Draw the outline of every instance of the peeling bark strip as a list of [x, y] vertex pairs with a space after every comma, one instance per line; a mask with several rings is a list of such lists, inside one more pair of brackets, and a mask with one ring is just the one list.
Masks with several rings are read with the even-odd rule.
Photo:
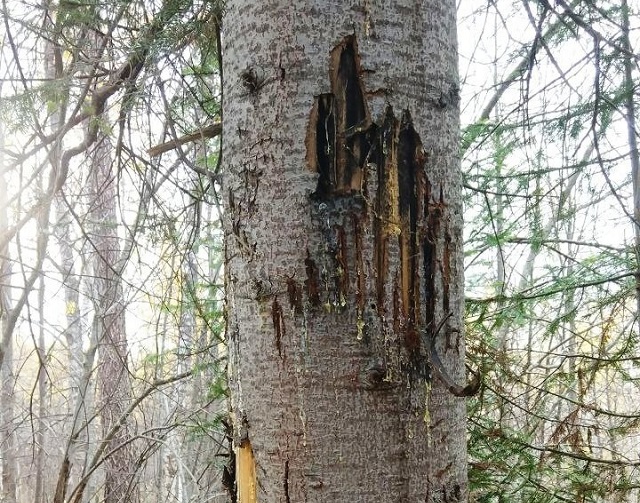
[[[435, 327], [435, 320], [436, 300], [437, 292], [435, 282], [437, 266], [438, 266], [438, 252], [437, 247], [443, 213], [445, 206], [444, 200], [442, 192], [440, 194], [440, 202], [431, 202], [431, 187], [427, 184], [427, 190], [429, 203], [426, 209], [427, 224], [426, 231], [426, 236], [423, 242], [423, 251], [424, 273], [426, 284], [426, 316], [425, 320], [426, 326]], [[448, 293], [448, 284], [446, 287]], [[449, 306], [444, 306], [445, 309]]]
[[425, 187], [425, 158], [420, 138], [414, 129], [409, 111], [404, 111], [398, 134], [398, 176], [399, 208], [402, 232], [400, 233], [401, 271], [403, 316], [406, 320], [406, 326], [405, 339], [408, 349], [415, 351], [419, 346], [420, 338], [416, 328], [419, 321], [420, 311], [420, 289], [418, 271], [419, 264], [418, 249], [418, 206]]
[[397, 217], [397, 210], [393, 202], [397, 197], [397, 176], [393, 168], [395, 164], [395, 143], [393, 139], [393, 132], [396, 127], [396, 121], [391, 107], [387, 107], [385, 117], [379, 135], [379, 141], [373, 152], [372, 161], [377, 169], [377, 195], [375, 205], [374, 238], [375, 242], [374, 257], [376, 276], [377, 303], [380, 316], [384, 315], [382, 310], [384, 305], [384, 289], [386, 282], [386, 273], [388, 268], [387, 237], [398, 234]]

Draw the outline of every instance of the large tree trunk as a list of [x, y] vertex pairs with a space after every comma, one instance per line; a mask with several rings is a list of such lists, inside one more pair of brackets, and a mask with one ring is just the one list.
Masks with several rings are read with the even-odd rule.
[[238, 502], [277, 502], [467, 501], [464, 398], [472, 389], [458, 384], [464, 380], [462, 319], [461, 212], [458, 148], [458, 103], [454, 1], [395, 1], [299, 2], [230, 0], [227, 4], [224, 51], [224, 105], [225, 221], [229, 359]]

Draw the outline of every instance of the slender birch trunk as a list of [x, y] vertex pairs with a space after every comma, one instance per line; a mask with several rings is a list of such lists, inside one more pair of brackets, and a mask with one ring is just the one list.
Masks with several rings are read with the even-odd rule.
[[[1, 483], [0, 500], [7, 503], [15, 503], [17, 499], [17, 486], [16, 477], [17, 467], [15, 445], [15, 433], [13, 423], [14, 416], [13, 361], [13, 330], [9, 325], [8, 319], [11, 309], [11, 263], [8, 243], [0, 249], [0, 333], [2, 334], [0, 342], [0, 433]], [[0, 234], [8, 228], [8, 210], [6, 202], [8, 198], [4, 161], [4, 131], [0, 121]]]

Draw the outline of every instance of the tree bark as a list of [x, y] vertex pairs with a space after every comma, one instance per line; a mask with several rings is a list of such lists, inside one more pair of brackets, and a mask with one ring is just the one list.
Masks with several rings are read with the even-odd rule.
[[45, 296], [45, 279], [42, 275], [39, 281], [38, 296], [38, 311], [39, 315], [38, 340], [37, 349], [39, 364], [37, 379], [38, 392], [37, 427], [34, 437], [35, 441], [35, 475], [34, 494], [33, 499], [34, 503], [46, 503], [45, 487], [49, 477], [49, 473], [46, 469], [47, 465], [47, 456], [46, 443], [48, 435], [46, 435], [47, 428], [48, 408], [49, 396], [47, 388], [47, 360], [45, 330], [46, 325]]
[[90, 213], [93, 227], [90, 237], [95, 251], [93, 296], [95, 309], [94, 328], [98, 345], [98, 385], [100, 396], [99, 412], [104, 438], [108, 438], [115, 426], [124, 422], [109, 441], [105, 463], [104, 503], [136, 502], [137, 498], [131, 483], [135, 475], [133, 448], [130, 442], [130, 422], [126, 413], [131, 401], [130, 371], [128, 365], [128, 347], [125, 328], [125, 306], [121, 275], [123, 269], [119, 255], [121, 248], [117, 230], [116, 202], [118, 197], [117, 182], [111, 157], [112, 149], [108, 136], [102, 136], [90, 156], [93, 205]]
[[[70, 490], [76, 486], [86, 468], [90, 442], [89, 425], [93, 412], [91, 404], [93, 395], [90, 384], [95, 354], [95, 344], [92, 338], [85, 358], [83, 350], [84, 337], [80, 304], [82, 284], [81, 279], [82, 275], [78, 268], [81, 257], [74, 248], [74, 238], [72, 212], [78, 210], [78, 194], [70, 190], [67, 182], [54, 196], [55, 225], [52, 232], [58, 246], [60, 261], [58, 265], [63, 277], [64, 298], [66, 325], [63, 334], [66, 342], [68, 405], [66, 412], [70, 420], [66, 422], [66, 443], [55, 484], [53, 503], [64, 503]], [[70, 42], [62, 37], [65, 15], [64, 8], [52, 5], [50, 0], [43, 0], [43, 7], [48, 14], [46, 28], [50, 34], [45, 45], [44, 70], [46, 78], [57, 81], [64, 80], [63, 49]], [[68, 91], [61, 91], [59, 98], [47, 121], [51, 135], [58, 135], [65, 122], [69, 100]], [[62, 140], [54, 141], [48, 158], [54, 172], [62, 172], [61, 160], [64, 154]], [[43, 498], [47, 491], [43, 485]], [[52, 14], [57, 10], [58, 16]]]
[[224, 49], [224, 107], [223, 141], [229, 361], [238, 502], [280, 502], [467, 501], [465, 415], [464, 393], [464, 354], [462, 314], [461, 211], [458, 147], [458, 88], [454, 1], [397, 1], [302, 2], [230, 0], [227, 4]]
[[13, 338], [9, 337], [3, 347], [4, 355], [4, 363], [0, 369], [0, 446], [2, 478], [1, 502], [12, 503], [17, 503], [17, 475], [18, 471], [17, 464], [18, 452], [16, 438], [15, 398], [15, 384], [13, 345]]

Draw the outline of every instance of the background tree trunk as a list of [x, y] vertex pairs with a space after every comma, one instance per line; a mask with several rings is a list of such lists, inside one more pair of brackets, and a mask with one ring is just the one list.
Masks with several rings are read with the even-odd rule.
[[105, 503], [136, 502], [135, 489], [130, 485], [135, 474], [133, 447], [130, 443], [129, 421], [125, 413], [130, 404], [131, 396], [127, 341], [125, 329], [125, 303], [123, 298], [122, 277], [116, 208], [118, 198], [117, 181], [111, 156], [111, 144], [108, 137], [102, 135], [90, 156], [93, 205], [91, 212], [93, 227], [91, 238], [95, 251], [94, 270], [94, 290], [93, 294], [95, 309], [94, 328], [98, 345], [98, 386], [100, 394], [100, 414], [104, 441], [109, 441], [105, 463]]
[[[11, 261], [8, 244], [0, 248], [0, 331], [2, 338], [0, 342], [0, 449], [2, 481], [1, 498], [3, 502], [15, 503], [17, 495], [16, 474], [17, 468], [15, 445], [14, 410], [13, 337], [13, 330], [8, 327], [8, 319], [11, 308]], [[0, 121], [0, 176], [0, 200], [2, 204], [0, 208], [0, 234], [8, 229], [8, 195], [4, 169], [4, 130]]]
[[39, 280], [38, 295], [38, 340], [37, 349], [39, 365], [37, 374], [38, 392], [38, 403], [36, 429], [34, 434], [35, 446], [35, 480], [34, 495], [33, 499], [34, 503], [46, 503], [45, 485], [47, 480], [50, 476], [50, 472], [46, 469], [47, 465], [46, 461], [46, 446], [48, 423], [49, 412], [48, 409], [49, 396], [47, 390], [47, 358], [45, 336], [46, 319], [45, 302], [45, 280], [43, 275]]
[[[302, 2], [236, 0], [227, 2], [224, 79], [225, 232], [230, 373], [239, 501], [351, 501], [466, 501], [465, 403], [449, 391], [465, 395], [463, 358], [460, 173], [458, 163], [458, 81], [456, 63], [455, 2], [428, 1]], [[439, 333], [434, 328], [450, 314]]]
[[[75, 238], [72, 213], [77, 212], [81, 201], [67, 183], [54, 197], [55, 224], [52, 230], [59, 250], [59, 268], [64, 279], [64, 300], [66, 324], [63, 333], [66, 344], [67, 396], [67, 413], [66, 445], [55, 485], [54, 503], [62, 503], [78, 483], [86, 466], [90, 442], [89, 427], [93, 413], [91, 404], [93, 394], [90, 384], [94, 364], [95, 344], [92, 339], [85, 358], [83, 348], [84, 336], [81, 306], [82, 274], [80, 269], [88, 266], [74, 247]], [[65, 44], [62, 35], [65, 15], [69, 15], [64, 8], [52, 6], [50, 0], [44, 0], [43, 7], [48, 13], [50, 35], [45, 44], [45, 56], [43, 64], [46, 77], [53, 81], [64, 78], [63, 59], [62, 55]], [[52, 110], [48, 122], [50, 133], [55, 135], [64, 124], [69, 100], [69, 92], [61, 92], [60, 98], [55, 104], [56, 108]], [[61, 172], [61, 161], [63, 154], [62, 141], [56, 141], [49, 156], [51, 164], [57, 172]], [[58, 16], [52, 14], [57, 8]], [[44, 488], [43, 496], [47, 496]]]

